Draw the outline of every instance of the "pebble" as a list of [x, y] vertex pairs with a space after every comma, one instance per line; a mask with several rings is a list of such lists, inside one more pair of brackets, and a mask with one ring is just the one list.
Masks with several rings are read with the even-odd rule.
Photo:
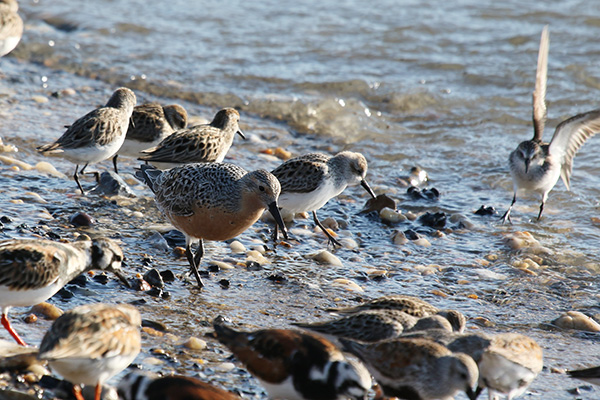
[[268, 264], [269, 262], [261, 253], [255, 250], [251, 250], [246, 253], [247, 259], [247, 261], [254, 261], [262, 265]]
[[84, 212], [78, 212], [74, 214], [69, 218], [69, 223], [76, 227], [89, 227], [95, 224], [95, 221], [91, 216]]
[[191, 350], [196, 350], [200, 351], [205, 349], [207, 346], [207, 342], [201, 339], [192, 336], [187, 340], [183, 343], [183, 346]]
[[35, 95], [30, 98], [37, 103], [41, 104], [46, 103], [49, 101], [48, 97], [43, 96], [39, 95]]
[[8, 165], [13, 165], [18, 167], [23, 170], [30, 170], [34, 168], [34, 167], [29, 164], [26, 163], [8, 156], [1, 156], [0, 154], [0, 162], [1, 162]]
[[359, 247], [359, 243], [354, 239], [350, 237], [345, 237], [339, 240], [339, 241], [342, 245], [342, 247], [349, 250], [353, 250], [358, 248]]
[[569, 311], [558, 318], [553, 321], [552, 320], [552, 324], [561, 328], [566, 329], [573, 329], [582, 331], [593, 332], [600, 332], [600, 324], [590, 317], [580, 312], [576, 311]]
[[247, 250], [245, 246], [240, 242], [237, 239], [230, 244], [230, 248], [233, 253], [236, 254], [242, 254], [246, 252]]
[[335, 231], [339, 230], [339, 225], [337, 221], [333, 218], [329, 217], [321, 221], [323, 226], [329, 230], [331, 230]]
[[395, 210], [388, 207], [384, 207], [379, 213], [380, 217], [384, 222], [393, 223], [403, 222], [407, 220], [407, 217], [405, 216], [400, 212]]
[[46, 320], [55, 320], [63, 314], [63, 312], [61, 309], [54, 305], [46, 302], [42, 302], [42, 303], [35, 305], [31, 308], [30, 312], [34, 313], [34, 314], [43, 316]]
[[337, 278], [339, 279], [334, 279], [332, 282], [332, 286], [336, 287], [340, 287], [345, 289], [349, 291], [364, 292], [364, 289], [354, 282], [347, 279], [341, 278]]
[[66, 175], [57, 170], [53, 165], [48, 162], [44, 161], [40, 161], [42, 162], [39, 162], [35, 165], [35, 169], [39, 172], [43, 173], [59, 178], [66, 179]]
[[442, 212], [438, 212], [434, 213], [427, 212], [420, 216], [418, 220], [422, 225], [434, 228], [435, 229], [441, 229], [445, 227], [446, 223], [446, 214]]
[[482, 205], [478, 210], [474, 212], [475, 215], [484, 216], [494, 215], [498, 213], [497, 212], [493, 206], [490, 206]]
[[394, 235], [392, 241], [393, 239], [393, 243], [397, 245], [403, 245], [408, 243], [409, 241], [404, 232], [400, 231], [397, 231]]
[[340, 267], [344, 265], [343, 264], [342, 262], [339, 258], [328, 251], [327, 250], [323, 250], [323, 251], [317, 253], [311, 256], [314, 260], [320, 263], [327, 264]]
[[168, 243], [164, 237], [160, 233], [155, 231], [151, 236], [146, 239], [148, 243], [150, 248], [153, 248], [159, 250], [165, 251], [169, 249], [169, 247]]
[[551, 250], [542, 246], [533, 236], [531, 233], [527, 232], [518, 231], [510, 233], [504, 235], [503, 240], [512, 250], [517, 250], [526, 249], [533, 252], [535, 254], [552, 254]]
[[145, 281], [153, 287], [159, 288], [163, 288], [164, 286], [164, 282], [160, 273], [157, 269], [153, 268], [149, 270], [143, 275], [143, 280]]
[[4, 144], [1, 137], [0, 138], [0, 153], [5, 152], [18, 152], [18, 148], [16, 146], [8, 144]]
[[97, 186], [92, 189], [90, 193], [98, 195], [112, 196], [116, 196], [135, 197], [134, 193], [124, 180], [117, 174], [112, 171], [105, 171], [100, 175], [100, 179]]
[[208, 263], [211, 265], [213, 265], [218, 267], [218, 269], [223, 270], [231, 270], [235, 269], [235, 266], [231, 264], [226, 262], [213, 260]]
[[235, 364], [228, 362], [225, 362], [218, 364], [213, 368], [219, 372], [229, 372], [235, 369]]
[[37, 322], [38, 319], [36, 315], [34, 314], [30, 314], [24, 318], [24, 322], [29, 324]]
[[366, 202], [364, 208], [359, 212], [362, 214], [369, 213], [375, 211], [378, 213], [380, 213], [382, 209], [387, 208], [394, 210], [396, 209], [396, 202], [385, 194], [381, 194], [375, 198], [371, 198]]

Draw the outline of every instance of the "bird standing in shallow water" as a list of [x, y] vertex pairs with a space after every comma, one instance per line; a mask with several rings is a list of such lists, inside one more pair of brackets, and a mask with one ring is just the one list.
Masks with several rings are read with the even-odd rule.
[[[88, 164], [104, 161], [114, 156], [123, 144], [134, 107], [136, 103], [136, 95], [128, 88], [119, 88], [113, 94], [105, 106], [94, 110], [75, 121], [56, 142], [38, 147], [37, 150], [45, 154], [60, 154], [70, 161], [76, 164], [74, 178], [82, 194], [85, 195], [85, 191], [79, 181], [78, 173], [83, 173]], [[79, 164], [85, 164], [79, 172]]]
[[[288, 160], [272, 171], [281, 184], [281, 192], [279, 200], [280, 207], [293, 213], [304, 212], [312, 212], [314, 222], [327, 235], [330, 245], [342, 246], [327, 230], [318, 219], [316, 211], [326, 204], [330, 199], [337, 196], [345, 190], [347, 186], [359, 184], [375, 199], [375, 194], [365, 180], [368, 167], [365, 157], [359, 153], [344, 151], [333, 156], [317, 153], [311, 153]], [[277, 226], [273, 237], [277, 238]]]
[[80, 306], [68, 311], [54, 321], [51, 327], [44, 337], [40, 345], [38, 359], [47, 360], [51, 368], [73, 384], [73, 393], [78, 400], [84, 400], [79, 385], [95, 385], [95, 400], [100, 400], [103, 383], [126, 368], [135, 358], [141, 349], [141, 316], [135, 307], [126, 304], [112, 305], [99, 303], [88, 305]]
[[329, 341], [318, 335], [285, 329], [267, 329], [250, 332], [236, 331], [224, 325], [222, 317], [217, 317], [213, 323], [217, 339], [228, 348], [245, 366], [250, 373], [257, 378], [273, 399], [304, 400], [324, 400], [365, 399], [372, 382], [369, 372], [361, 363], [347, 357]]
[[21, 39], [23, 31], [23, 22], [21, 18], [18, 14], [18, 4], [16, 0], [0, 0], [0, 57], [1, 57], [11, 52], [18, 44]]
[[198, 125], [177, 131], [163, 140], [156, 147], [143, 151], [144, 155], [138, 159], [149, 162], [161, 169], [192, 163], [222, 162], [231, 146], [236, 133], [245, 139], [244, 135], [239, 126], [240, 115], [236, 109], [226, 108], [217, 112], [211, 124]]
[[[185, 165], [162, 171], [148, 165], [142, 165], [135, 175], [147, 184], [154, 193], [157, 207], [172, 224], [186, 236], [186, 256], [199, 287], [204, 286], [197, 269], [204, 254], [203, 240], [227, 240], [237, 236], [254, 224], [266, 209], [270, 211], [287, 238], [287, 232], [279, 211], [277, 202], [280, 191], [280, 184], [272, 174], [264, 170], [248, 172], [242, 168], [229, 163], [201, 163]], [[199, 239], [199, 243], [195, 256], [191, 250], [191, 244], [194, 239]]]
[[147, 103], [135, 107], [133, 111], [124, 142], [118, 152], [113, 158], [114, 171], [118, 174], [117, 161], [118, 156], [121, 155], [132, 157], [139, 157], [144, 154], [141, 152], [157, 145], [168, 136], [178, 130], [185, 128], [187, 125], [188, 116], [186, 111], [181, 105], [174, 105], [162, 106], [156, 103]]
[[549, 193], [561, 177], [567, 189], [570, 190], [570, 178], [572, 171], [573, 158], [584, 142], [600, 130], [600, 109], [577, 115], [561, 122], [556, 128], [550, 143], [543, 143], [542, 139], [547, 113], [545, 100], [547, 79], [547, 65], [549, 45], [549, 35], [547, 25], [542, 32], [538, 57], [535, 89], [533, 93], [533, 118], [534, 134], [533, 139], [519, 143], [518, 148], [510, 154], [509, 165], [514, 187], [514, 195], [510, 206], [502, 218], [503, 222], [510, 221], [510, 214], [517, 198], [517, 192], [522, 189], [539, 193], [542, 199], [537, 219], [540, 219]]
[[94, 240], [78, 241], [69, 244], [37, 239], [9, 240], [0, 241], [0, 299], [1, 321], [3, 326], [20, 345], [26, 345], [10, 325], [7, 315], [10, 308], [15, 307], [31, 306], [43, 302], [51, 297], [70, 281], [82, 273], [93, 269], [109, 271], [115, 273], [123, 283], [129, 287], [129, 283], [122, 273], [121, 266], [123, 255], [121, 248], [112, 240], [104, 238], [99, 238]]

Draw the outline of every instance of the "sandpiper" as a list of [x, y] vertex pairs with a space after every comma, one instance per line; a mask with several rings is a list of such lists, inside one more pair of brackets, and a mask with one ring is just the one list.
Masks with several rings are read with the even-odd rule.
[[232, 108], [226, 108], [217, 112], [214, 118], [210, 124], [199, 125], [178, 131], [166, 138], [155, 147], [141, 152], [145, 154], [138, 159], [152, 163], [157, 167], [163, 169], [190, 163], [222, 162], [232, 144], [236, 133], [246, 139], [238, 124], [240, 117], [238, 111]]
[[510, 206], [502, 218], [503, 222], [510, 221], [511, 211], [516, 201], [518, 190], [532, 191], [541, 194], [541, 202], [537, 219], [540, 219], [549, 193], [561, 177], [568, 191], [570, 188], [570, 180], [572, 169], [573, 158], [584, 142], [600, 130], [600, 109], [595, 110], [577, 115], [561, 122], [556, 128], [550, 143], [543, 143], [542, 139], [547, 115], [546, 103], [547, 67], [549, 44], [548, 26], [542, 30], [538, 59], [535, 88], [533, 95], [533, 120], [534, 134], [532, 139], [520, 143], [516, 149], [509, 155], [509, 166], [513, 181], [514, 195]]
[[[163, 171], [149, 165], [142, 165], [135, 175], [147, 184], [154, 193], [157, 207], [172, 224], [186, 236], [186, 257], [200, 287], [204, 286], [197, 270], [204, 253], [203, 240], [226, 240], [238, 236], [256, 222], [265, 210], [269, 210], [286, 236], [287, 232], [279, 211], [277, 202], [280, 191], [280, 184], [272, 174], [264, 170], [248, 172], [238, 166], [228, 163], [201, 163], [186, 165]], [[195, 239], [199, 239], [199, 243], [195, 256], [191, 250], [191, 244]]]
[[18, 5], [17, 0], [0, 0], [0, 57], [1, 57], [11, 52], [18, 44], [21, 39], [23, 31], [23, 22], [21, 18], [18, 14]]
[[338, 314], [351, 314], [368, 310], [397, 310], [419, 318], [435, 315], [439, 315], [447, 319], [455, 332], [463, 332], [466, 325], [466, 318], [461, 312], [454, 310], [441, 310], [425, 301], [414, 296], [400, 295], [388, 295], [367, 301], [359, 305], [351, 307], [333, 308], [326, 309], [326, 311]]
[[393, 396], [405, 399], [431, 400], [436, 399], [449, 399], [460, 391], [465, 391], [472, 400], [474, 395], [473, 389], [478, 379], [478, 370], [477, 365], [473, 359], [464, 353], [453, 353], [445, 347], [432, 341], [424, 339], [394, 339], [371, 343], [363, 343], [345, 339], [340, 339], [344, 349], [356, 355], [363, 361], [378, 383], [386, 396]]
[[[50, 154], [61, 153], [63, 157], [76, 164], [74, 178], [82, 194], [86, 193], [79, 182], [78, 173], [83, 173], [88, 164], [95, 163], [108, 159], [114, 156], [123, 144], [129, 123], [136, 101], [136, 95], [128, 88], [119, 88], [113, 94], [105, 106], [94, 110], [75, 121], [56, 142], [38, 147], [38, 152]], [[84, 164], [83, 168], [78, 172], [79, 164]]]
[[490, 345], [483, 350], [480, 360], [476, 360], [480, 371], [479, 385], [476, 394], [477, 395], [487, 386], [490, 400], [499, 394], [504, 394], [509, 400], [521, 396], [543, 368], [543, 353], [541, 347], [532, 339], [524, 335], [515, 333], [501, 333], [493, 336]]
[[432, 330], [403, 334], [402, 338], [423, 338], [434, 341], [445, 346], [451, 351], [465, 353], [472, 357], [479, 367], [479, 383], [475, 394], [475, 398], [487, 387], [489, 400], [503, 394], [509, 399], [513, 399], [523, 394], [528, 387], [543, 368], [543, 356], [541, 347], [532, 339], [522, 334], [510, 333], [503, 333], [492, 336], [480, 332], [465, 334], [437, 330]]
[[[281, 208], [293, 213], [304, 212], [312, 212], [314, 222], [327, 236], [330, 244], [341, 246], [339, 242], [331, 235], [318, 219], [316, 211], [326, 204], [330, 199], [337, 196], [344, 191], [347, 186], [359, 184], [374, 198], [376, 197], [365, 179], [368, 167], [365, 157], [359, 153], [344, 151], [333, 156], [317, 153], [311, 153], [288, 160], [272, 171], [281, 183], [281, 191], [279, 203]], [[277, 238], [277, 226], [273, 237]]]
[[452, 327], [449, 321], [440, 315], [435, 315], [426, 317], [418, 318], [397, 310], [368, 310], [346, 316], [333, 320], [323, 322], [307, 323], [294, 323], [295, 326], [314, 331], [325, 336], [331, 340], [340, 337], [356, 340], [363, 342], [374, 342], [387, 339], [396, 338], [406, 331], [426, 329], [444, 329], [452, 332]]
[[118, 156], [121, 155], [132, 157], [139, 157], [143, 155], [142, 151], [153, 147], [157, 145], [168, 136], [177, 130], [184, 129], [187, 125], [188, 116], [186, 111], [181, 105], [174, 105], [162, 106], [156, 103], [147, 103], [135, 107], [132, 114], [125, 139], [123, 144], [113, 159], [114, 170], [118, 175], [117, 160]]
[[26, 345], [10, 325], [7, 315], [10, 307], [21, 307], [34, 305], [44, 301], [51, 297], [70, 281], [83, 272], [95, 269], [114, 272], [126, 286], [130, 285], [120, 269], [123, 255], [121, 248], [112, 240], [104, 238], [78, 241], [69, 244], [37, 239], [8, 240], [0, 241], [0, 298], [1, 322], [4, 327], [19, 344]]
[[73, 384], [73, 393], [78, 400], [83, 400], [80, 385], [95, 385], [95, 400], [100, 400], [103, 383], [126, 368], [135, 358], [141, 349], [141, 317], [136, 308], [130, 305], [111, 305], [98, 303], [90, 305], [79, 306], [67, 312], [54, 321], [51, 327], [44, 337], [40, 345], [38, 358], [49, 362], [51, 368]]
[[224, 325], [221, 318], [216, 318], [213, 324], [217, 338], [223, 344], [245, 365], [249, 372], [257, 378], [273, 399], [306, 400], [323, 400], [364, 399], [372, 384], [370, 374], [362, 364], [354, 360], [346, 358], [339, 349], [322, 337], [314, 334], [284, 329], [269, 329], [246, 332], [236, 331]]
[[160, 377], [153, 377], [145, 374], [135, 373], [130, 373], [119, 382], [118, 387], [119, 400], [174, 400], [178, 399], [215, 400], [241, 400], [241, 397], [222, 389], [192, 377], [182, 376], [177, 375]]

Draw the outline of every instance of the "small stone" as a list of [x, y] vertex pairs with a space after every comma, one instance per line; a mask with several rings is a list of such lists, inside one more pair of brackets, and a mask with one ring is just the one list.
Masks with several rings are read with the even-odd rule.
[[213, 260], [214, 261], [210, 261], [209, 267], [212, 266], [216, 266], [217, 268], [217, 270], [213, 272], [217, 272], [220, 270], [232, 270], [236, 267], [229, 263], [221, 261]]
[[426, 238], [422, 237], [419, 238], [413, 241], [414, 244], [424, 247], [430, 247], [431, 245], [431, 244]]
[[200, 351], [204, 350], [207, 346], [207, 342], [201, 339], [192, 336], [187, 340], [183, 343], [183, 346], [191, 350], [195, 350]]
[[100, 179], [96, 187], [93, 188], [90, 193], [98, 195], [112, 196], [116, 196], [135, 197], [135, 195], [131, 189], [123, 179], [119, 175], [112, 171], [105, 171], [100, 175]]
[[316, 261], [320, 263], [327, 264], [340, 267], [344, 265], [343, 264], [342, 262], [339, 258], [328, 251], [324, 250], [312, 256], [312, 258]]
[[404, 232], [400, 231], [397, 231], [394, 235], [392, 241], [393, 239], [393, 243], [397, 245], [403, 245], [409, 242], [409, 241]]
[[160, 273], [157, 269], [154, 268], [149, 270], [143, 275], [143, 280], [145, 281], [153, 287], [158, 288], [163, 288], [164, 286], [164, 282]]
[[30, 98], [37, 103], [41, 104], [46, 103], [50, 100], [47, 97], [39, 95], [35, 95]]
[[268, 264], [269, 262], [261, 253], [255, 250], [251, 250], [246, 253], [247, 259], [251, 261], [255, 261], [262, 265]]
[[292, 154], [291, 152], [280, 147], [277, 147], [274, 151], [274, 155], [278, 158], [285, 161], [291, 158]]
[[46, 320], [55, 320], [63, 314], [62, 310], [56, 306], [46, 302], [41, 303], [36, 305], [31, 308], [30, 312], [34, 313], [34, 314], [43, 316]]
[[228, 362], [224, 362], [220, 364], [218, 364], [214, 367], [218, 372], [222, 372], [227, 373], [225, 372], [230, 372], [236, 368], [235, 365], [235, 364]]
[[259, 271], [263, 270], [263, 268], [260, 264], [255, 261], [251, 261], [250, 260], [246, 261], [246, 267], [248, 271]]
[[339, 225], [337, 221], [333, 218], [329, 217], [321, 221], [322, 225], [327, 229], [332, 231], [336, 231], [339, 229]]
[[569, 311], [552, 322], [552, 324], [564, 329], [573, 329], [582, 331], [593, 332], [600, 332], [600, 324], [594, 320], [590, 317], [580, 312], [576, 311]]
[[403, 222], [407, 220], [407, 217], [401, 214], [400, 212], [387, 207], [384, 207], [380, 212], [380, 217], [384, 222], [393, 223]]
[[186, 250], [185, 248], [178, 246], [179, 247], [175, 247], [173, 250], [174, 255], [178, 256], [176, 257], [181, 257], [185, 256]]
[[160, 274], [164, 282], [173, 282], [177, 279], [176, 278], [174, 274], [171, 270], [163, 270], [165, 271], [161, 271]]
[[349, 291], [364, 292], [364, 291], [359, 285], [354, 282], [347, 279], [339, 278], [338, 279], [334, 279], [332, 282], [332, 286], [341, 287]]
[[396, 209], [396, 205], [395, 201], [386, 195], [382, 194], [374, 198], [370, 198], [366, 203], [360, 213], [363, 214], [369, 213], [375, 211], [378, 213], [380, 213], [382, 209], [387, 208], [394, 210]]
[[484, 216], [495, 215], [498, 213], [497, 212], [493, 206], [488, 206], [482, 205], [478, 210], [474, 212], [475, 215]]
[[159, 250], [165, 251], [169, 249], [170, 248], [167, 241], [166, 240], [159, 232], [154, 231], [146, 240], [147, 240], [149, 247]]
[[53, 165], [48, 162], [44, 161], [40, 161], [42, 162], [39, 162], [35, 165], [35, 169], [40, 172], [43, 173], [56, 177], [61, 178], [66, 178], [66, 175], [58, 171]]
[[418, 220], [422, 225], [434, 228], [435, 229], [443, 229], [446, 224], [446, 218], [447, 218], [445, 213], [441, 212], [431, 213], [427, 212], [420, 216]]
[[219, 282], [222, 288], [227, 289], [229, 288], [231, 283], [230, 282], [228, 279], [221, 279]]
[[153, 288], [152, 287], [149, 283], [144, 280], [140, 278], [136, 278], [131, 282], [131, 286], [133, 290], [140, 291], [148, 291]]
[[166, 325], [160, 322], [146, 319], [142, 319], [142, 327], [146, 327], [154, 329], [161, 332], [165, 332], [168, 330]]
[[69, 223], [76, 227], [89, 227], [95, 224], [95, 220], [85, 212], [77, 212], [69, 218]]
[[30, 170], [34, 168], [34, 167], [24, 162], [11, 157], [5, 156], [1, 156], [0, 154], [0, 162], [4, 163], [4, 164], [17, 166], [19, 168], [23, 170]]
[[28, 323], [29, 324], [37, 322], [38, 319], [36, 315], [34, 314], [30, 314], [24, 318], [24, 322]]
[[236, 240], [230, 244], [230, 248], [233, 253], [236, 254], [242, 254], [246, 252], [246, 247], [240, 242]]

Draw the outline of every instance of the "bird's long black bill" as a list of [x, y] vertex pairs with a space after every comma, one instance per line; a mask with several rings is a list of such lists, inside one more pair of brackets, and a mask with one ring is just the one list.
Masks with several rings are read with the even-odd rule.
[[246, 137], [244, 133], [240, 130], [238, 130], [237, 133], [242, 139], [246, 140]]
[[287, 230], [285, 226], [284, 222], [281, 216], [278, 206], [276, 202], [272, 202], [268, 207], [269, 212], [271, 213], [277, 224], [281, 230], [285, 239], [287, 240], [288, 238]]
[[360, 185], [373, 197], [371, 198], [376, 198], [376, 196], [372, 189], [371, 188], [366, 181], [367, 180], [363, 180], [365, 179], [361, 180]]

